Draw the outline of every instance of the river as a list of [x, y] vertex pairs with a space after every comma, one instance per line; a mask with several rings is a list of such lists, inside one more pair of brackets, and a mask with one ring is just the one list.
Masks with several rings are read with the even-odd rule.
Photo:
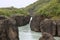
[[[30, 27], [30, 23], [24, 26], [18, 27], [19, 33], [19, 40], [39, 40], [39, 39], [42, 35], [41, 36], [41, 32], [37, 32], [31, 31]], [[60, 37], [54, 37], [56, 40], [60, 40]], [[32, 20], [32, 19], [33, 18], [29, 19]]]
[[[27, 25], [20, 27], [18, 27], [19, 31], [19, 39], [22, 40], [40, 40], [38, 39], [42, 36], [40, 32], [35, 32], [30, 30], [30, 24], [27, 24]], [[53, 37], [57, 40], [60, 40], [60, 37]]]

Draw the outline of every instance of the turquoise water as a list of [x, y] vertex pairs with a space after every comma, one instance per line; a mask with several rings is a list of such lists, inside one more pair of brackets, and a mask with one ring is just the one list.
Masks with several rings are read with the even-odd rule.
[[[20, 27], [19, 28], [19, 36], [20, 40], [40, 40], [38, 39], [42, 36], [40, 32], [35, 32], [30, 30], [30, 24], [27, 24], [27, 25]], [[53, 37], [57, 40], [60, 40], [60, 37]]]

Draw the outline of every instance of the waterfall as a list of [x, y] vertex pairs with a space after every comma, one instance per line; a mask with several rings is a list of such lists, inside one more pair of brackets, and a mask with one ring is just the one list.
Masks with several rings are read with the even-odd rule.
[[[38, 39], [42, 36], [40, 32], [37, 32], [31, 31], [30, 27], [30, 23], [31, 23], [32, 18], [31, 16], [29, 24], [26, 25], [21, 27], [18, 27], [19, 31], [19, 40], [40, 40]], [[54, 37], [55, 39], [60, 40], [60, 38], [58, 37]]]
[[32, 20], [32, 16], [30, 19], [29, 25], [30, 24]]

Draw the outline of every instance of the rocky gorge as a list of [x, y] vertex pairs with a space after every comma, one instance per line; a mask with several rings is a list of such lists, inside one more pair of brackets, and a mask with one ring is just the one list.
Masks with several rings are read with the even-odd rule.
[[[31, 31], [40, 32], [42, 33], [42, 37], [44, 36], [44, 37], [47, 36], [48, 34], [52, 37], [49, 38], [56, 36], [59, 37], [60, 36], [60, 20], [57, 19], [57, 20], [54, 20], [50, 18], [47, 18], [48, 17], [42, 16], [41, 14], [40, 16], [34, 16], [34, 18], [32, 18], [32, 20], [30, 20], [30, 17], [29, 17], [26, 19], [26, 16], [24, 20], [26, 20], [25, 22], [27, 22], [28, 25], [29, 21], [32, 21], [30, 22], [30, 29], [31, 29]], [[20, 25], [21, 23], [20, 22], [22, 21], [24, 23], [24, 21], [23, 20], [21, 20], [20, 16], [17, 17], [16, 20], [13, 17], [5, 17], [5, 16], [2, 16], [0, 15], [0, 20], [2, 21], [0, 23], [1, 23], [1, 27], [0, 27], [1, 29], [0, 29], [0, 32], [3, 32], [1, 33], [2, 34], [1, 37], [2, 39], [1, 40], [3, 40], [3, 36], [4, 36], [4, 39], [8, 40], [9, 39], [9, 40], [15, 40], [16, 39], [16, 40], [19, 40], [19, 36], [18, 36], [18, 28], [19, 26], [24, 26], [24, 25]], [[18, 18], [18, 23], [20, 23], [19, 25], [17, 26], [17, 18]], [[8, 37], [6, 38], [7, 35], [7, 32], [8, 32]], [[45, 33], [48, 33], [45, 35]], [[4, 35], [6, 35], [5, 37]], [[44, 40], [44, 38], [42, 40]], [[23, 16], [22, 19], [23, 19]], [[5, 20], [5, 19], [7, 19]], [[33, 23], [35, 23], [33, 24]], [[4, 31], [4, 30], [6, 30]], [[3, 34], [5, 34], [3, 35]], [[53, 39], [55, 39], [53, 38]], [[51, 40], [49, 39], [49, 40]], [[28, 19], [28, 20], [27, 20]], [[20, 22], [19, 21], [20, 21]], [[26, 24], [25, 24], [26, 25]], [[33, 25], [33, 26], [32, 26]], [[6, 29], [5, 28], [6, 28]], [[2, 30], [3, 30], [3, 31]], [[8, 31], [7, 31], [8, 30]], [[45, 36], [44, 35], [45, 35]], [[41, 40], [41, 39], [40, 40]]]
[[39, 0], [34, 3], [24, 8], [13, 8], [15, 7], [7, 8], [0, 8], [0, 40], [56, 40], [54, 39], [58, 40], [57, 39], [56, 37], [60, 37], [60, 1], [58, 0]]

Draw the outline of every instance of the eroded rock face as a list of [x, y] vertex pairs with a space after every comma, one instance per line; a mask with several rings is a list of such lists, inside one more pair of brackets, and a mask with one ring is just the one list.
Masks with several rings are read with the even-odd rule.
[[60, 36], [60, 20], [56, 20], [56, 36]]
[[6, 28], [4, 25], [4, 22], [6, 18], [4, 17], [6, 16], [0, 16], [0, 40], [7, 40]]
[[30, 27], [32, 31], [40, 32], [40, 22], [44, 20], [45, 18], [43, 15], [39, 16], [41, 15], [37, 16], [33, 16], [32, 19], [32, 20], [30, 24]]
[[16, 25], [19, 26], [23, 26], [29, 23], [30, 19], [30, 16], [29, 15], [27, 16], [15, 15], [10, 18], [13, 18], [15, 21], [16, 19]]
[[51, 34], [47, 33], [43, 33], [41, 38], [38, 40], [55, 40]]
[[18, 33], [18, 28], [16, 26], [16, 22], [15, 21], [11, 19], [5, 18], [1, 19], [3, 18], [1, 16], [0, 23], [0, 40], [19, 40]]
[[50, 19], [46, 19], [40, 23], [40, 28], [42, 33], [46, 32], [52, 34], [50, 35], [55, 35], [56, 33], [56, 25], [55, 21], [54, 21]]
[[28, 24], [30, 21], [31, 16], [28, 15], [24, 17], [24, 25]]
[[6, 38], [7, 36], [5, 26], [4, 28], [3, 24], [4, 26], [3, 21], [0, 20], [0, 40], [8, 40]]
[[18, 35], [19, 37], [18, 32], [18, 26], [17, 28], [15, 20], [9, 19], [4, 22], [5, 24], [6, 27], [7, 25], [6, 31], [7, 29], [8, 39], [9, 40], [19, 40], [19, 39]]

